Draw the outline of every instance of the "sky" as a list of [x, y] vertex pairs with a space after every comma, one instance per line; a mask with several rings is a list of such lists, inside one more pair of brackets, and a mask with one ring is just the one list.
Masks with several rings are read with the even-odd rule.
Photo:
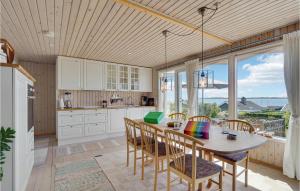
[[[242, 60], [238, 60], [237, 71], [237, 76], [238, 82], [237, 86], [238, 90], [238, 97], [286, 97], [286, 93], [284, 81], [283, 68], [283, 53], [271, 53], [269, 54], [259, 54]], [[214, 64], [207, 67], [204, 69], [214, 70], [214, 83], [228, 84], [228, 64]], [[213, 89], [205, 90], [204, 96], [205, 98], [212, 97], [228, 97], [228, 89], [227, 88], [223, 89]], [[168, 92], [168, 99], [174, 96], [175, 92]], [[186, 90], [185, 88], [183, 95], [186, 95]], [[187, 99], [184, 96], [183, 99]], [[201, 94], [198, 96], [201, 97]]]

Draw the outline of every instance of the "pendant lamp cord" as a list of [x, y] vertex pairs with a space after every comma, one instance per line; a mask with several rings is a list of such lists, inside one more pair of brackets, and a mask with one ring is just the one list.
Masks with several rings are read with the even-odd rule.
[[162, 32], [165, 38], [164, 41], [165, 39], [164, 45], [165, 45], [164, 49], [165, 47], [165, 62], [166, 68], [165, 77], [167, 78], [168, 67], [167, 56], [167, 36], [168, 30], [165, 30]]
[[204, 11], [201, 13], [202, 17], [202, 28], [201, 26], [202, 31], [201, 36], [202, 34], [202, 51], [201, 56], [202, 54], [201, 58], [202, 56], [202, 71], [204, 67], [204, 52], [203, 54], [204, 48], [204, 34], [203, 36], [204, 30], [204, 21], [203, 23], [204, 19], [204, 14], [205, 8]]

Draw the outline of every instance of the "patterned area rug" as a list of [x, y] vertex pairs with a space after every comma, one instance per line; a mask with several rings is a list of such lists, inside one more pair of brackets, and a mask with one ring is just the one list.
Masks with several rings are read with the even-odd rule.
[[89, 159], [91, 160], [87, 160], [69, 163], [60, 164], [56, 164], [55, 179], [55, 191], [116, 191], [107, 177], [94, 159]]

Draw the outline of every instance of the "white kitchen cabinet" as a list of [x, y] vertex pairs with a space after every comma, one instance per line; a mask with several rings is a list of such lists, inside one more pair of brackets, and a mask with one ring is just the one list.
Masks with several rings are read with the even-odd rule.
[[107, 109], [93, 109], [91, 110], [81, 110], [59, 111], [57, 113], [57, 133], [58, 145], [69, 144], [89, 141], [98, 140], [100, 135], [106, 134], [107, 124]]
[[118, 66], [115, 64], [106, 63], [105, 66], [105, 89], [108, 90], [117, 90], [118, 88]]
[[129, 66], [123, 65], [119, 65], [118, 68], [118, 90], [129, 90]]
[[128, 108], [127, 111], [127, 117], [130, 119], [143, 119], [144, 116], [143, 113], [144, 112], [142, 107], [136, 107], [132, 108]]
[[61, 139], [75, 138], [84, 136], [84, 125], [82, 124], [78, 124], [80, 125], [68, 125], [60, 127], [59, 130], [58, 134], [59, 134], [58, 138]]
[[90, 136], [97, 135], [105, 133], [106, 129], [106, 123], [100, 122], [99, 123], [87, 124], [85, 126], [85, 136]]
[[125, 132], [124, 118], [126, 117], [126, 110], [128, 109], [108, 109], [108, 118], [110, 130], [111, 133], [120, 132]]
[[135, 91], [141, 90], [140, 89], [140, 68], [136, 67], [130, 67], [130, 90]]
[[140, 91], [143, 92], [152, 92], [152, 69], [150, 68], [140, 68]]
[[84, 90], [103, 90], [103, 63], [99, 61], [87, 60], [85, 60], [84, 65]]
[[59, 56], [57, 62], [57, 87], [58, 89], [69, 90], [79, 90], [83, 89], [83, 68], [84, 60], [76, 58], [64, 57]]

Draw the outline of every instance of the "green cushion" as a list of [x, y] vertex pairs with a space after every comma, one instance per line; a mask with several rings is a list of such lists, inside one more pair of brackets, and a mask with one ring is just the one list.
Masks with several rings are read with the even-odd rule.
[[159, 124], [163, 118], [164, 117], [164, 113], [162, 112], [149, 112], [144, 118], [144, 122], [145, 122], [153, 124]]

